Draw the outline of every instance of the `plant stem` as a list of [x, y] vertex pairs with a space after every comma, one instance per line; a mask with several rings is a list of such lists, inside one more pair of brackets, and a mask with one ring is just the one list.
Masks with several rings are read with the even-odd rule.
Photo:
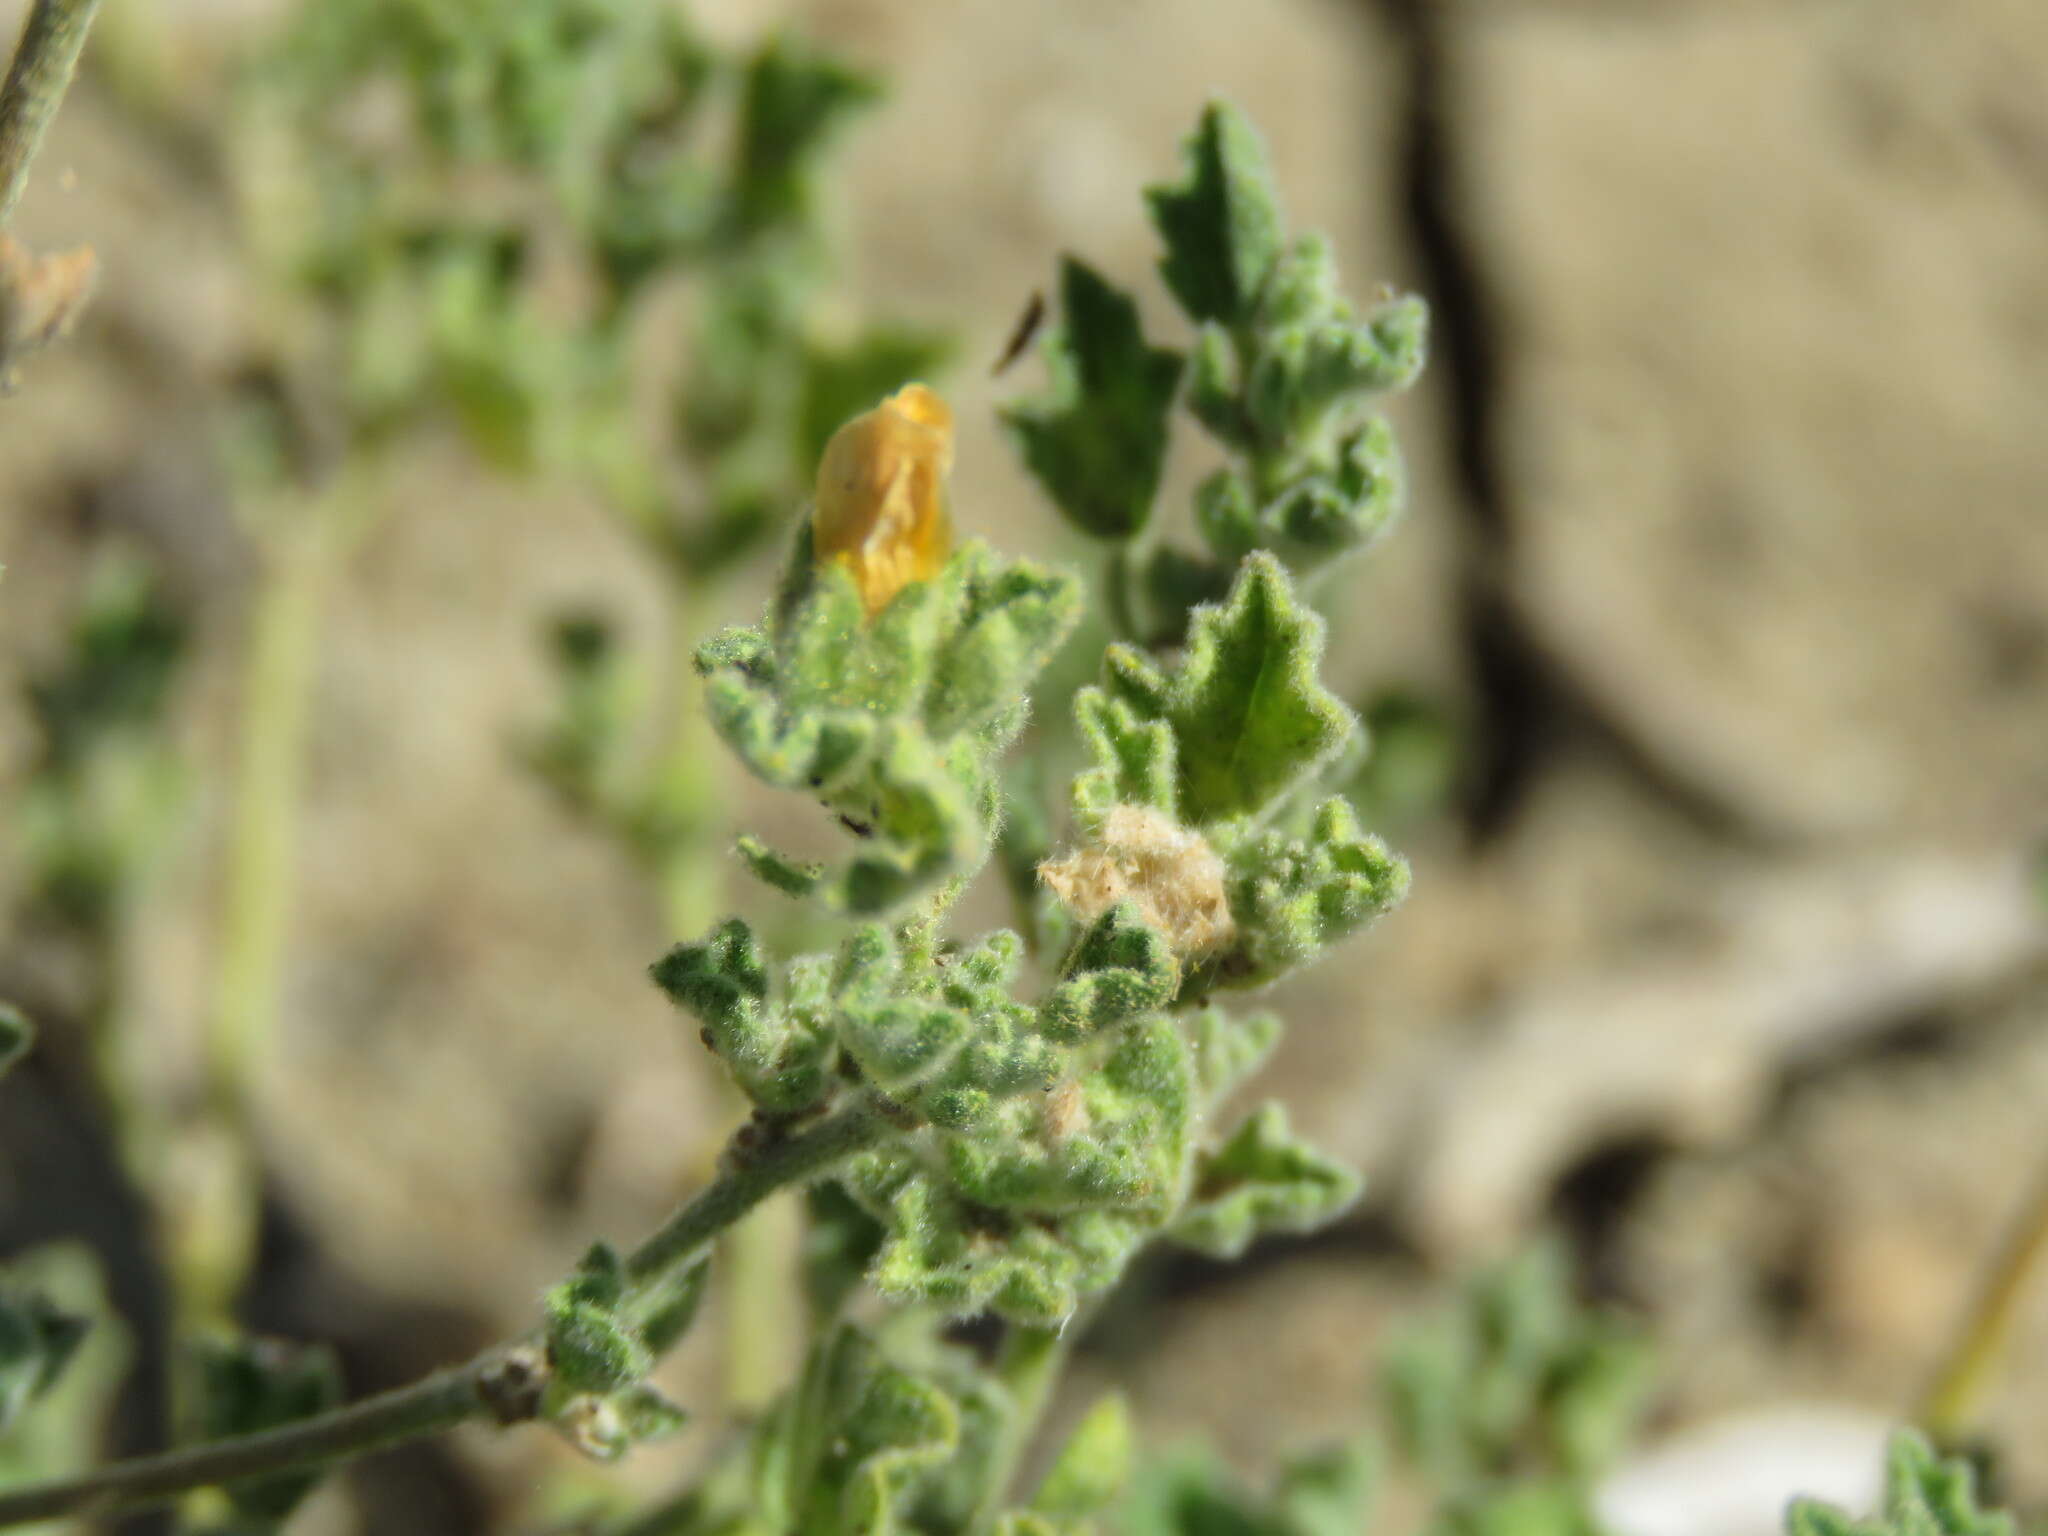
[[5, 227], [25, 187], [29, 165], [71, 81], [99, 0], [34, 0], [0, 94], [0, 229]]
[[1014, 1406], [1005, 1421], [973, 1528], [977, 1532], [988, 1531], [1007, 1504], [1015, 1481], [1067, 1359], [1069, 1327], [1050, 1329], [1018, 1326], [1008, 1336], [994, 1372], [1011, 1395]]
[[482, 1382], [499, 1357], [494, 1352], [416, 1383], [280, 1429], [121, 1462], [74, 1479], [48, 1482], [0, 1494], [0, 1527], [81, 1514], [99, 1515], [161, 1503], [195, 1489], [342, 1460], [395, 1443], [437, 1433], [486, 1414]]
[[207, 1325], [223, 1319], [246, 1273], [255, 1243], [257, 1173], [250, 1118], [252, 1086], [265, 1058], [277, 1005], [291, 906], [296, 814], [305, 751], [326, 549], [317, 515], [304, 528], [280, 528], [262, 541], [264, 559], [252, 613], [239, 711], [242, 730], [229, 839], [220, 955], [203, 1043], [207, 1110], [215, 1134], [214, 1183], [174, 1238], [173, 1283], [182, 1326]]
[[644, 1289], [693, 1257], [711, 1238], [734, 1223], [777, 1189], [806, 1183], [835, 1164], [882, 1141], [889, 1131], [889, 1121], [879, 1107], [864, 1101], [840, 1111], [800, 1133], [773, 1144], [731, 1168], [627, 1256], [625, 1269], [630, 1283]]
[[[510, 1423], [535, 1411], [507, 1412], [504, 1395], [492, 1386], [522, 1346], [501, 1345], [424, 1380], [282, 1428], [123, 1462], [81, 1476], [0, 1492], [0, 1528], [83, 1513], [97, 1514], [165, 1502], [194, 1489], [327, 1464], [486, 1418]], [[636, 1297], [647, 1298], [676, 1269], [695, 1260], [713, 1238], [778, 1189], [806, 1182], [888, 1135], [890, 1122], [878, 1106], [861, 1101], [786, 1139], [738, 1160], [630, 1254], [626, 1267]]]
[[1954, 1444], [1967, 1429], [1979, 1399], [2004, 1353], [2029, 1287], [2048, 1252], [2048, 1169], [2043, 1170], [2027, 1203], [1985, 1277], [1921, 1405], [1917, 1421], [1938, 1444]]

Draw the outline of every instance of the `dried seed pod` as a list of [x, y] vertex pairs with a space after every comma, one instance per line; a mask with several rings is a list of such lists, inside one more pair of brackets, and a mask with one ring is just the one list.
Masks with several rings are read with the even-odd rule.
[[879, 612], [905, 585], [934, 577], [950, 555], [952, 539], [945, 484], [953, 459], [953, 418], [948, 405], [927, 386], [913, 382], [839, 428], [828, 443], [819, 465], [812, 528], [813, 557], [842, 563], [853, 573], [869, 615]]
[[1224, 887], [1225, 870], [1221, 859], [1203, 838], [1154, 808], [1120, 803], [1107, 810], [1095, 839], [1065, 857], [1040, 864], [1039, 877], [1070, 909], [1092, 921], [1120, 901], [1133, 901], [1147, 925], [1159, 930], [1182, 957], [1209, 951], [1231, 936], [1235, 928]]

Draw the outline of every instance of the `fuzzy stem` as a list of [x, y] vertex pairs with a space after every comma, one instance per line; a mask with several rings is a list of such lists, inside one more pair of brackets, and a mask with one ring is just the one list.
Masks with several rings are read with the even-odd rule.
[[802, 1132], [771, 1145], [730, 1169], [634, 1250], [626, 1259], [626, 1276], [637, 1287], [646, 1288], [690, 1259], [715, 1235], [730, 1226], [777, 1189], [807, 1183], [837, 1163], [882, 1141], [888, 1134], [890, 1122], [879, 1108], [863, 1101], [842, 1110]]
[[26, 185], [29, 165], [72, 79], [99, 0], [34, 0], [0, 94], [0, 229], [8, 222]]
[[73, 1515], [100, 1515], [162, 1503], [196, 1489], [297, 1470], [353, 1457], [399, 1442], [434, 1434], [485, 1415], [482, 1381], [499, 1357], [493, 1352], [413, 1384], [283, 1428], [117, 1463], [74, 1479], [51, 1481], [0, 1494], [0, 1528]]
[[2036, 1272], [2048, 1256], [2048, 1169], [2044, 1169], [2028, 1202], [1989, 1269], [1921, 1405], [1917, 1421], [1938, 1444], [1954, 1444], [1967, 1429], [1983, 1391], [2003, 1355]]
[[[416, 1383], [285, 1427], [115, 1464], [84, 1475], [0, 1492], [0, 1528], [83, 1513], [99, 1514], [166, 1502], [195, 1489], [329, 1464], [483, 1419], [513, 1422], [533, 1411], [508, 1412], [493, 1383], [521, 1345], [502, 1345]], [[637, 1248], [627, 1258], [627, 1272], [637, 1298], [649, 1297], [674, 1270], [695, 1260], [711, 1240], [779, 1188], [804, 1183], [888, 1135], [890, 1123], [878, 1107], [863, 1101], [732, 1165]]]
[[976, 1532], [991, 1531], [1000, 1512], [1009, 1505], [1011, 1490], [1067, 1360], [1069, 1327], [1054, 1329], [1019, 1326], [1009, 1333], [994, 1371], [1012, 1398], [1013, 1406], [1003, 1428], [973, 1527]]

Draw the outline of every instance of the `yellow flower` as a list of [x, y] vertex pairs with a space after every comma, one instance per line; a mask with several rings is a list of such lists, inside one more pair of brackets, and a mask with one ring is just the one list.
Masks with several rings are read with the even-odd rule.
[[927, 386], [913, 382], [840, 427], [829, 441], [819, 464], [812, 529], [814, 559], [842, 563], [853, 575], [871, 617], [908, 584], [930, 579], [943, 567], [952, 547], [945, 483], [953, 459], [953, 418], [945, 402]]

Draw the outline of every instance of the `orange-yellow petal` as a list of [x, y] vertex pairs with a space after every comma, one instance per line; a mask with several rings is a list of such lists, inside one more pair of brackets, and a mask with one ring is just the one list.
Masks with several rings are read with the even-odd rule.
[[814, 559], [840, 562], [851, 571], [871, 617], [907, 584], [936, 576], [951, 551], [951, 529], [946, 503], [946, 480], [954, 455], [952, 413], [938, 394], [913, 382], [839, 428], [827, 444], [819, 466], [812, 529]]

